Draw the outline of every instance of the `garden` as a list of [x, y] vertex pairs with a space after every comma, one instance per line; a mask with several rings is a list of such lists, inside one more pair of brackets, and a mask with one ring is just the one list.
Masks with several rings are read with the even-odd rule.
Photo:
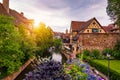
[[83, 56], [83, 61], [87, 62], [87, 63], [102, 73], [108, 77], [108, 72], [109, 74], [109, 76], [111, 80], [119, 80], [120, 78], [120, 64], [119, 66], [120, 60], [120, 53], [119, 49], [120, 51], [119, 47], [120, 49], [119, 44], [120, 44], [119, 41], [120, 40], [118, 40], [114, 48], [112, 49], [107, 48], [105, 49], [101, 52], [99, 50], [95, 49], [91, 51], [88, 50], [84, 50], [82, 54], [78, 54], [77, 56], [79, 57]]

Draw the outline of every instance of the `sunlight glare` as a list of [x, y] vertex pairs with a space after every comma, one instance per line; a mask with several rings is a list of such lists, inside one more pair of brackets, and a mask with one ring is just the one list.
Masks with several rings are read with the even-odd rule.
[[39, 20], [35, 20], [34, 24], [34, 28], [38, 28], [39, 26], [40, 21]]

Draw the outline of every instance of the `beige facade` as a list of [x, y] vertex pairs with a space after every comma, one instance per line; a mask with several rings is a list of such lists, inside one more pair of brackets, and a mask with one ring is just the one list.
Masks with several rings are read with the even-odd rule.
[[[89, 26], [82, 32], [85, 33], [106, 33], [105, 30], [100, 26], [102, 25], [98, 25], [100, 24], [95, 20], [94, 20], [89, 24], [91, 25], [87, 25]], [[95, 30], [97, 31], [94, 31]]]

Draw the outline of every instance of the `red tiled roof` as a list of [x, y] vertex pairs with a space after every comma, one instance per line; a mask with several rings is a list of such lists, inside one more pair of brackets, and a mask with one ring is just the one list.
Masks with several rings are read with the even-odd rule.
[[19, 13], [17, 11], [10, 9], [10, 10], [9, 14], [15, 18], [15, 24], [17, 25], [21, 23], [27, 24], [29, 21], [29, 20]]
[[120, 30], [120, 28], [119, 27], [115, 27], [115, 25], [114, 24], [110, 24], [107, 26], [103, 26], [103, 27], [106, 31], [107, 32], [112, 32], [113, 31]]
[[88, 27], [90, 24], [95, 18], [93, 18], [91, 19], [84, 23], [86, 24], [82, 25], [82, 30]]
[[80, 31], [86, 29], [90, 24], [93, 20], [96, 20], [99, 25], [100, 25], [103, 30], [104, 30], [104, 29], [96, 19], [95, 17], [91, 19], [85, 22], [86, 21], [72, 21], [71, 23], [71, 27], [72, 31]]
[[103, 27], [106, 32], [110, 32], [111, 28], [112, 27], [104, 26]]
[[3, 5], [3, 4], [0, 3], [0, 14], [6, 15], [7, 16], [11, 16], [15, 18], [15, 22], [14, 20], [15, 25], [17, 25], [21, 23], [25, 23], [23, 24], [28, 25], [29, 21], [29, 19], [28, 19], [21, 14], [14, 10], [10, 9], [9, 8], [9, 12], [8, 14], [6, 10]]
[[82, 21], [72, 21], [71, 23], [71, 27], [73, 31], [79, 31], [82, 27], [82, 25], [86, 22]]

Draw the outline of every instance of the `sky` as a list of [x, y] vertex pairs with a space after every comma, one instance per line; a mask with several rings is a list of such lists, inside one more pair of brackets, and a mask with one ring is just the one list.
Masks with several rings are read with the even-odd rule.
[[[111, 23], [112, 23], [109, 17], [106, 12], [107, 0], [9, 0], [10, 2], [10, 8], [15, 10], [19, 12], [19, 13], [23, 12], [26, 17], [30, 19], [34, 19], [35, 21], [35, 25], [37, 25], [41, 22], [45, 23], [46, 25], [51, 27], [53, 30], [54, 31], [61, 32], [65, 32], [66, 29], [70, 30], [71, 21], [86, 21], [94, 17], [99, 21], [102, 26], [105, 26]], [[1, 3], [3, 1], [1, 0], [0, 0]]]

